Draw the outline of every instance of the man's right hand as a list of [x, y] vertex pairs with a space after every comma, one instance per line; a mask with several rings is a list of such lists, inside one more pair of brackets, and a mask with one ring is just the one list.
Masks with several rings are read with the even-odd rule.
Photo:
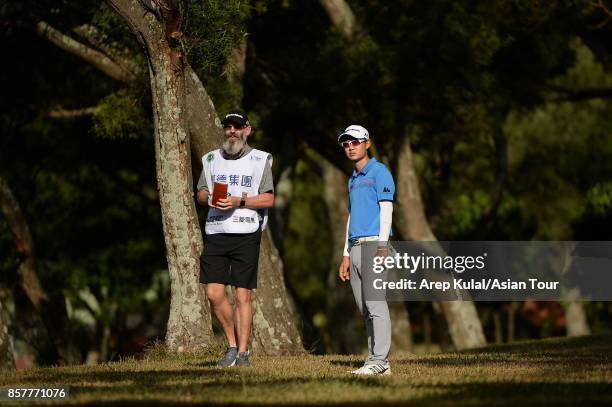
[[350, 266], [349, 256], [343, 256], [342, 262], [341, 263], [339, 267], [339, 277], [344, 283], [344, 281], [348, 281], [350, 278], [349, 268]]

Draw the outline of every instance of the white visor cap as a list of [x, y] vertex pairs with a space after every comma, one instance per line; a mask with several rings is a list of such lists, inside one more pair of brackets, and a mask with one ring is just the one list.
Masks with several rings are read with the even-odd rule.
[[358, 140], [369, 140], [369, 134], [367, 130], [363, 126], [357, 125], [350, 125], [345, 129], [343, 133], [340, 134], [338, 138], [339, 143], [344, 136], [346, 136], [354, 138]]

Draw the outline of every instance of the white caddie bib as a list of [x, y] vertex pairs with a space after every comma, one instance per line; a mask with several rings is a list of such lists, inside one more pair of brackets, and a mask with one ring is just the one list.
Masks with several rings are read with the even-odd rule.
[[[260, 150], [253, 149], [243, 157], [235, 160], [226, 160], [219, 149], [205, 154], [202, 158], [204, 172], [209, 188], [209, 203], [213, 193], [214, 182], [228, 184], [228, 196], [240, 196], [244, 193], [251, 197], [259, 194], [259, 188], [263, 175], [264, 168], [267, 161], [272, 165], [272, 155]], [[228, 233], [251, 233], [256, 231], [260, 226], [263, 231], [267, 223], [267, 209], [259, 210], [247, 208], [237, 208], [226, 211], [210, 207], [205, 227], [205, 234]]]

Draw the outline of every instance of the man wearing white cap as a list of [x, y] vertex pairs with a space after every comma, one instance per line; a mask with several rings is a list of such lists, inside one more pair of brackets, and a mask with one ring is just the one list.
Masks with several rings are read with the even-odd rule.
[[346, 238], [342, 261], [339, 268], [339, 276], [342, 281], [350, 280], [351, 287], [358, 307], [364, 317], [368, 338], [368, 356], [363, 366], [351, 373], [362, 375], [386, 375], [391, 373], [388, 358], [391, 341], [391, 325], [388, 307], [386, 301], [365, 298], [364, 284], [366, 277], [363, 273], [372, 272], [361, 264], [362, 244], [369, 241], [378, 242], [377, 256], [386, 256], [388, 239], [391, 231], [391, 225], [395, 187], [393, 179], [388, 169], [374, 158], [368, 157], [368, 150], [371, 145], [368, 131], [364, 127], [357, 125], [351, 125], [338, 137], [338, 141], [343, 148], [346, 155], [354, 164], [355, 168], [348, 182], [349, 198]]

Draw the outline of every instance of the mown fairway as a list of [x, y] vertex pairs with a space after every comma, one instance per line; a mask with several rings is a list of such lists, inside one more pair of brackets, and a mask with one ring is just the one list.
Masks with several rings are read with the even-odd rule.
[[612, 336], [598, 336], [573, 339], [557, 339], [523, 342], [506, 346], [494, 346], [467, 352], [418, 356], [398, 355], [392, 359], [393, 376], [362, 378], [354, 377], [346, 371], [359, 365], [361, 358], [354, 356], [252, 357], [252, 365], [244, 368], [221, 369], [214, 366], [215, 355], [161, 357], [152, 353], [145, 361], [128, 360], [91, 367], [87, 366], [44, 368], [21, 372], [3, 372], [0, 377], [0, 386], [46, 387], [61, 384], [70, 386], [70, 403], [120, 404], [133, 402], [174, 404], [201, 403], [206, 405], [223, 404], [292, 404], [392, 405], [408, 402], [433, 405], [450, 404], [490, 405], [571, 404], [583, 403], [612, 404]]

